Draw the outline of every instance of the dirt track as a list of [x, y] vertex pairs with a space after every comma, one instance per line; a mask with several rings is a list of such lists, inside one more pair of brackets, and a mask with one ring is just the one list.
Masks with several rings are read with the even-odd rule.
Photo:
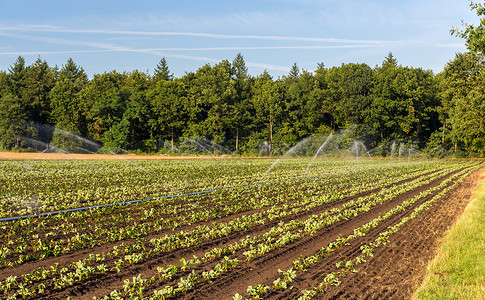
[[231, 158], [228, 156], [191, 156], [187, 155], [181, 156], [146, 155], [126, 154], [115, 155], [107, 154], [86, 154], [42, 153], [30, 153], [24, 152], [20, 153], [16, 152], [0, 152], [0, 160], [117, 160], [124, 159], [135, 160], [133, 159], [142, 160], [169, 160], [192, 159], [224, 159]]

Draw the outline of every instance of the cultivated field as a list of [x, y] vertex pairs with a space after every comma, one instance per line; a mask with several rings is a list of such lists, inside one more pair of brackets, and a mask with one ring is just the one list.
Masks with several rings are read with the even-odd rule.
[[135, 160], [126, 157], [114, 160], [6, 160], [0, 162], [0, 298], [65, 299], [70, 296], [74, 299], [220, 299], [375, 298], [408, 297], [424, 275], [424, 268], [432, 256], [438, 239], [461, 213], [477, 183], [484, 162], [473, 161], [374, 159], [283, 159], [277, 164], [269, 159], [189, 160]]

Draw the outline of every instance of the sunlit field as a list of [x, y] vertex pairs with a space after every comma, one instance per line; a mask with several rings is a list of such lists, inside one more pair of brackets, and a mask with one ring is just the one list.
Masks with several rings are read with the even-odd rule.
[[114, 156], [112, 160], [0, 160], [1, 204], [0, 293], [1, 297], [44, 299], [73, 297], [107, 299], [135, 298], [152, 299], [181, 298], [307, 298], [319, 295], [331, 297], [366, 295], [386, 297], [403, 295], [409, 287], [392, 272], [401, 272], [401, 268], [412, 271], [415, 266], [410, 258], [423, 256], [419, 247], [436, 239], [428, 230], [441, 230], [461, 212], [466, 202], [450, 195], [468, 190], [483, 163], [479, 161], [463, 161], [357, 157], [339, 158], [217, 159], [138, 160]]

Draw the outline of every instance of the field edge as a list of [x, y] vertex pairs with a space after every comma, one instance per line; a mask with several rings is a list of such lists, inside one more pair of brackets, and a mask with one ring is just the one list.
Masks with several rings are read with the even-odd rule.
[[485, 268], [485, 171], [482, 169], [480, 177], [480, 183], [471, 197], [470, 201], [462, 214], [445, 235], [441, 241], [435, 256], [429, 263], [426, 269], [426, 273], [424, 279], [421, 284], [412, 295], [412, 299], [485, 299], [485, 273], [482, 272]]

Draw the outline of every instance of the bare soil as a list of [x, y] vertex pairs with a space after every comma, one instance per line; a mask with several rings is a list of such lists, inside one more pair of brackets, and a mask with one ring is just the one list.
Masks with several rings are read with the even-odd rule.
[[180, 156], [165, 156], [156, 154], [152, 155], [123, 154], [118, 155], [106, 154], [91, 154], [57, 153], [42, 153], [20, 152], [0, 152], [0, 160], [113, 160], [128, 159], [132, 160], [136, 159], [143, 160], [170, 160], [193, 159], [223, 159], [232, 158], [229, 156], [209, 156], [205, 155], [197, 156], [186, 155]]
[[421, 214], [418, 218], [411, 220], [405, 228], [401, 230], [391, 238], [390, 243], [376, 251], [373, 258], [359, 268], [357, 273], [350, 276], [338, 287], [330, 287], [326, 293], [321, 295], [320, 299], [408, 299], [424, 278], [426, 265], [435, 255], [441, 239], [462, 213], [469, 202], [480, 181], [481, 170], [472, 174], [454, 191], [439, 201], [430, 209]]
[[[428, 210], [409, 222], [407, 226], [392, 236], [388, 244], [376, 249], [372, 258], [367, 258], [367, 262], [357, 266], [357, 273], [351, 273], [340, 279], [341, 285], [327, 287], [325, 291], [318, 295], [318, 299], [405, 299], [409, 297], [422, 279], [428, 262], [434, 255], [440, 239], [463, 211], [480, 180], [480, 171], [476, 171], [465, 179], [456, 189], [438, 201]], [[237, 292], [245, 297], [248, 285], [264, 284], [271, 286], [273, 281], [278, 277], [278, 270], [288, 269], [294, 260], [302, 256], [312, 255], [339, 236], [345, 236], [351, 234], [353, 230], [421, 192], [441, 183], [448, 176], [444, 176], [426, 185], [378, 205], [365, 213], [322, 229], [313, 235], [304, 237], [279, 249], [247, 262], [241, 253], [230, 256], [244, 262], [214, 280], [211, 284], [198, 283], [193, 290], [179, 297], [183, 299], [230, 299]], [[180, 258], [200, 257], [213, 248], [231, 244], [247, 236], [261, 235], [282, 220], [278, 219], [263, 225], [253, 227], [246, 231], [235, 232], [224, 237], [206, 241], [198, 245], [152, 256], [141, 263], [123, 267], [120, 273], [99, 274], [88, 279], [79, 284], [60, 290], [55, 290], [55, 294], [45, 295], [37, 299], [64, 299], [70, 295], [75, 299], [90, 299], [108, 294], [115, 289], [122, 289], [124, 280], [140, 274], [146, 279], [157, 274], [157, 266], [165, 266], [169, 264], [179, 264]], [[353, 258], [360, 254], [360, 246], [373, 241], [379, 234], [398, 222], [415, 208], [433, 196], [432, 194], [419, 200], [409, 208], [394, 215], [372, 230], [364, 237], [357, 239], [329, 254], [325, 259], [303, 272], [299, 273], [293, 289], [273, 291], [264, 299], [295, 299], [302, 295], [301, 290], [308, 289], [323, 281], [322, 275], [335, 269], [336, 262]], [[109, 250], [115, 244], [111, 244], [84, 250], [7, 270], [0, 272], [2, 278], [11, 274], [20, 274], [42, 265], [46, 266], [55, 262], [65, 266], [90, 253], [102, 253]], [[331, 203], [291, 218], [301, 220], [342, 203]], [[173, 278], [170, 282], [165, 282], [149, 287], [148, 291], [161, 288], [168, 284], [175, 285], [181, 276], [187, 276], [187, 272]], [[211, 269], [219, 260], [197, 266], [196, 272]], [[29, 153], [10, 153], [18, 154], [25, 159]], [[352, 200], [362, 195], [346, 198], [344, 202]], [[114, 264], [114, 260], [104, 262], [109, 266]], [[46, 282], [46, 286], [52, 286], [52, 282]], [[158, 159], [167, 157], [154, 156]], [[167, 232], [156, 234], [162, 236]], [[235, 217], [227, 215], [227, 219]]]
[[[375, 252], [373, 259], [354, 275], [341, 278], [342, 284], [337, 287], [331, 287], [324, 293], [318, 296], [322, 299], [370, 299], [407, 298], [413, 290], [410, 284], [418, 281], [427, 263], [432, 257], [437, 245], [436, 240], [441, 237], [448, 227], [442, 225], [451, 223], [463, 210], [479, 177], [475, 175], [467, 178], [460, 188], [435, 205], [433, 209], [422, 215], [393, 237], [391, 243]], [[263, 284], [271, 286], [273, 281], [278, 277], [278, 269], [285, 270], [290, 267], [293, 260], [316, 253], [324, 246], [338, 237], [352, 234], [353, 230], [373, 219], [382, 213], [425, 190], [437, 185], [446, 178], [441, 178], [436, 181], [400, 196], [352, 219], [334, 225], [324, 229], [312, 236], [304, 238], [273, 253], [264, 256], [227, 274], [210, 285], [205, 285], [186, 295], [184, 299], [230, 299], [236, 293], [246, 296], [246, 290], [249, 285]], [[399, 221], [413, 209], [433, 196], [429, 195], [415, 203], [411, 208], [397, 214], [381, 224], [364, 237], [334, 251], [320, 263], [312, 267], [306, 272], [299, 274], [293, 288], [282, 292], [274, 291], [264, 299], [296, 299], [302, 295], [301, 290], [310, 289], [323, 281], [322, 275], [335, 270], [335, 265], [338, 261], [350, 259], [360, 254], [360, 245], [370, 243], [382, 232]], [[391, 285], [392, 293], [388, 290]]]

